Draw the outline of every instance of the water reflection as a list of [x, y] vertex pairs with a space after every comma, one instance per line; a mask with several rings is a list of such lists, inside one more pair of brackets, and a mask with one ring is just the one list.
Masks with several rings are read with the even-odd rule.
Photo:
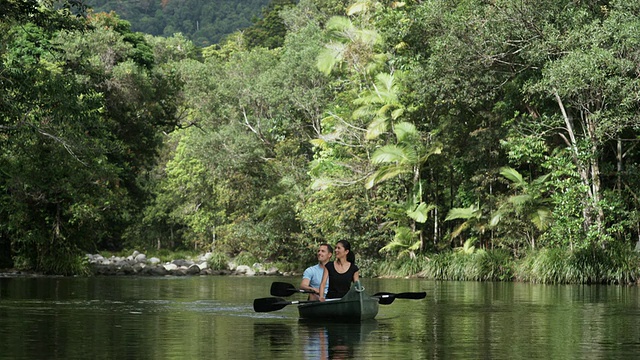
[[331, 359], [348, 359], [357, 358], [360, 343], [364, 342], [368, 335], [377, 328], [378, 324], [376, 320], [370, 320], [360, 323], [312, 322], [300, 320], [295, 326], [285, 323], [254, 323], [254, 343], [262, 347], [268, 348], [274, 357], [291, 350], [296, 344], [296, 337], [300, 339], [299, 343], [305, 359], [316, 359], [320, 360]]
[[307, 359], [351, 359], [357, 357], [356, 350], [360, 343], [365, 341], [368, 335], [377, 328], [378, 324], [377, 320], [369, 320], [359, 323], [339, 323], [333, 322], [329, 323], [311, 322], [302, 320], [298, 323], [302, 332], [306, 332], [308, 337], [307, 343], [305, 347], [305, 354]]
[[381, 279], [369, 280], [368, 285], [372, 292], [382, 291], [399, 292], [427, 290], [429, 297], [422, 301], [398, 300], [389, 306], [381, 307], [376, 321], [353, 324], [300, 322], [295, 306], [268, 313], [255, 313], [251, 307], [252, 299], [266, 296], [272, 282], [283, 278], [194, 277], [190, 278], [80, 278], [0, 279], [0, 359], [25, 360], [46, 358], [51, 359], [261, 359], [268, 360], [356, 358], [363, 359], [636, 359], [640, 350], [640, 287], [594, 286], [548, 286], [519, 283], [432, 282], [417, 279], [401, 280]]
[[280, 349], [286, 346], [291, 346], [294, 342], [293, 332], [291, 326], [283, 323], [254, 323], [254, 333], [255, 343], [261, 344], [265, 341], [269, 349]]

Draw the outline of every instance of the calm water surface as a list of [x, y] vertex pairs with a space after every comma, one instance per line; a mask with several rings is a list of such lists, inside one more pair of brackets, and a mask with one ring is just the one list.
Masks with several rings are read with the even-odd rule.
[[[253, 298], [268, 297], [272, 281], [286, 281], [298, 285], [299, 278], [267, 277], [209, 277], [0, 278], [0, 359], [327, 359], [332, 358], [379, 359], [633, 359], [640, 357], [640, 317], [638, 288], [614, 286], [552, 286], [511, 283], [438, 282], [415, 279], [362, 279], [368, 292], [427, 291], [427, 298], [422, 300], [396, 300], [390, 305], [381, 305], [377, 320], [358, 324], [324, 324], [300, 322], [294, 305], [269, 313], [255, 313], [252, 309]], [[293, 295], [290, 300], [304, 299], [303, 295]]]

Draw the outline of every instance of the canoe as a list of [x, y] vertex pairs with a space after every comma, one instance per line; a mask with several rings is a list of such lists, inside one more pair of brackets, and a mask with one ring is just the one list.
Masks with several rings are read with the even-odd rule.
[[364, 287], [357, 280], [353, 285], [349, 291], [344, 297], [335, 300], [329, 299], [324, 302], [312, 302], [298, 305], [299, 314], [301, 319], [326, 320], [331, 319], [345, 321], [360, 321], [375, 318], [378, 312], [379, 302], [379, 298], [370, 296], [364, 291]]

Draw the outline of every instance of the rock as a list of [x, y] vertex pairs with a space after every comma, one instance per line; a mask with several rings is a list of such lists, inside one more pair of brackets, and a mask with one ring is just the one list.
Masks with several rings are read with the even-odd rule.
[[162, 261], [156, 257], [153, 257], [148, 260], [148, 262], [151, 264], [156, 265], [160, 263]]
[[173, 260], [172, 263], [180, 267], [182, 267], [183, 266], [188, 268], [190, 266], [194, 264], [192, 261], [186, 260]]
[[132, 266], [132, 267], [135, 273], [141, 273], [142, 271], [146, 266], [144, 263], [137, 263]]
[[168, 271], [173, 271], [179, 268], [178, 267], [176, 264], [171, 263], [168, 263], [163, 265], [163, 267]]
[[197, 275], [199, 274], [201, 270], [199, 266], [195, 264], [188, 267], [188, 268], [186, 272], [189, 275]]
[[94, 274], [99, 275], [103, 275], [107, 276], [116, 274], [116, 268], [112, 266], [108, 265], [98, 265], [94, 266]]
[[134, 257], [135, 261], [139, 263], [142, 262], [146, 262], [146, 255], [144, 254], [139, 254]]
[[116, 275], [131, 275], [135, 273], [135, 272], [132, 266], [128, 264], [121, 266], [116, 272]]
[[169, 271], [164, 268], [166, 267], [162, 266], [152, 266], [147, 268], [149, 269], [147, 271], [145, 268], [145, 270], [149, 275], [156, 276], [164, 276], [169, 274]]
[[242, 275], [253, 276], [255, 275], [255, 271], [250, 267], [246, 265], [239, 265], [241, 266], [237, 266], [235, 270], [236, 274]]
[[178, 268], [170, 272], [171, 275], [178, 276], [186, 276], [187, 274], [187, 269], [185, 268]]

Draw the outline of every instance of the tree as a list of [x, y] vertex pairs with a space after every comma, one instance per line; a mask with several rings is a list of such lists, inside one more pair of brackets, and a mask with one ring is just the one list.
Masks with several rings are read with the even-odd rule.
[[[511, 182], [511, 187], [519, 193], [509, 196], [503, 204], [492, 215], [490, 225], [494, 227], [499, 224], [502, 219], [512, 213], [518, 216], [524, 216], [539, 231], [544, 231], [552, 224], [552, 215], [549, 207], [550, 203], [550, 199], [544, 196], [548, 185], [547, 180], [550, 175], [542, 175], [528, 183], [517, 170], [509, 167], [503, 167], [499, 173]], [[529, 241], [531, 248], [535, 248], [536, 233], [525, 226], [519, 227]]]
[[[444, 221], [450, 221], [460, 219], [465, 220], [455, 228], [451, 234], [451, 238], [452, 240], [458, 236], [467, 229], [471, 229], [479, 235], [478, 240], [483, 244], [483, 237], [482, 237], [488, 228], [487, 218], [480, 207], [476, 205], [472, 205], [466, 208], [454, 208], [450, 209]], [[469, 243], [475, 242], [475, 238], [471, 238], [465, 241], [465, 245], [469, 240], [474, 239]]]
[[[132, 212], [145, 200], [136, 178], [153, 160], [158, 142], [158, 125], [172, 126], [174, 104], [169, 100], [173, 87], [169, 78], [153, 72], [153, 58], [141, 37], [127, 32], [126, 24], [104, 21], [105, 27], [122, 31], [78, 31], [72, 28], [40, 27], [31, 23], [17, 23], [2, 34], [9, 50], [0, 53], [2, 81], [6, 82], [1, 99], [10, 105], [2, 108], [0, 124], [0, 144], [3, 150], [0, 160], [3, 170], [0, 185], [2, 189], [1, 242], [10, 244], [14, 265], [50, 273], [69, 274], [85, 271], [81, 256], [99, 246], [119, 246], [120, 235], [132, 219]], [[90, 41], [102, 37], [101, 47]], [[50, 11], [46, 6], [41, 8], [44, 14]]]

